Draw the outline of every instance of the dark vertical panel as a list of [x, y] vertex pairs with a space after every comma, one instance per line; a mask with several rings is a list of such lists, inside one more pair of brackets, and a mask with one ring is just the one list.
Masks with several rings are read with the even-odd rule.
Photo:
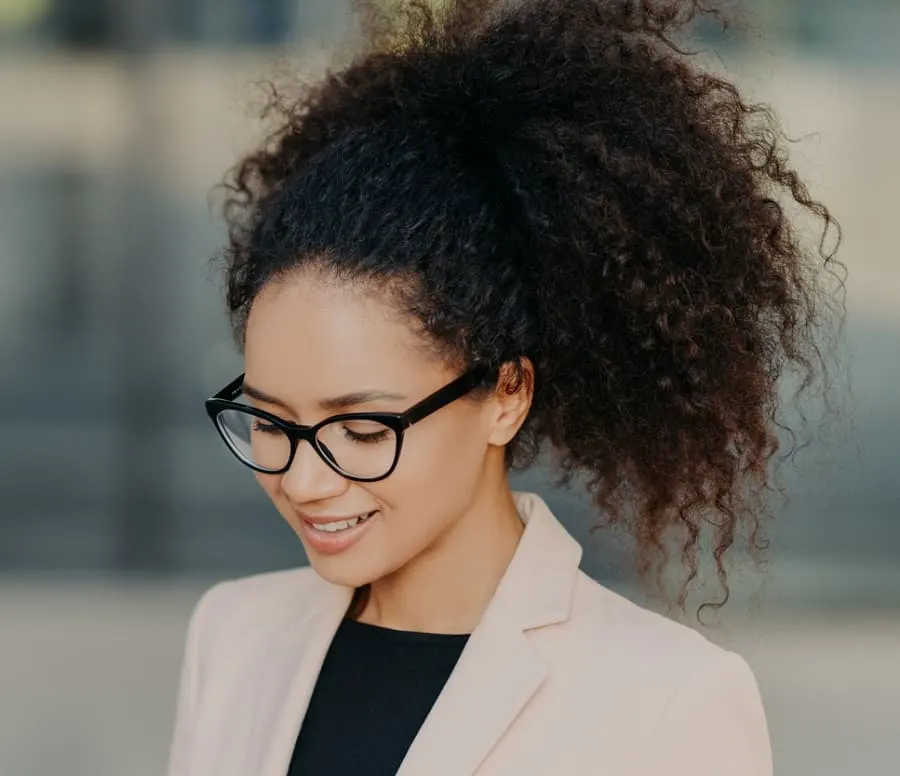
[[123, 164], [125, 183], [120, 212], [122, 241], [117, 266], [117, 453], [113, 481], [117, 538], [117, 564], [120, 569], [146, 571], [167, 568], [172, 551], [174, 507], [171, 496], [169, 423], [174, 413], [169, 411], [175, 391], [175, 332], [171, 330], [174, 296], [172, 286], [176, 273], [174, 247], [167, 242], [168, 230], [157, 179], [162, 159], [163, 101], [156, 98], [156, 88], [166, 88], [154, 79], [150, 60], [165, 31], [165, 5], [155, 0], [115, 0], [113, 25], [127, 74], [127, 99], [133, 130]]

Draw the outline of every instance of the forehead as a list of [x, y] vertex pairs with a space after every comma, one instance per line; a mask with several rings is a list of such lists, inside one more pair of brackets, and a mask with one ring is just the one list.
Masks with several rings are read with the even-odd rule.
[[311, 273], [270, 281], [253, 302], [247, 322], [244, 351], [247, 380], [254, 386], [274, 394], [299, 401], [314, 400], [360, 389], [402, 387], [416, 390], [419, 383], [430, 385], [432, 374], [444, 372], [443, 365], [428, 353], [413, 323], [401, 316], [387, 296], [358, 285], [323, 279]]

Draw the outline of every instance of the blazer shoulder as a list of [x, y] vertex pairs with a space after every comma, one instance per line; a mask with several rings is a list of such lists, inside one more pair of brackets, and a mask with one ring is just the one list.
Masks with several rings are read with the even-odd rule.
[[284, 621], [285, 613], [303, 608], [317, 599], [326, 584], [311, 567], [298, 567], [221, 581], [206, 589], [195, 606], [191, 618], [191, 625], [198, 633], [199, 638], [208, 645], [229, 635], [238, 633], [245, 634], [252, 631], [265, 632], [268, 625], [276, 626]]
[[703, 633], [642, 606], [607, 588], [579, 571], [574, 593], [571, 614], [566, 626], [550, 637], [556, 644], [567, 657], [561, 672], [577, 682], [575, 692], [585, 693], [588, 698], [617, 686], [622, 694], [647, 709], [663, 707], [673, 697], [680, 697], [681, 689], [691, 683], [732, 681], [752, 699], [758, 698], [755, 678], [743, 657], [714, 642]]
[[200, 729], [207, 724], [216, 726], [222, 723], [221, 710], [233, 705], [233, 693], [243, 691], [234, 689], [268, 656], [267, 648], [296, 613], [315, 606], [326, 583], [310, 568], [296, 568], [223, 581], [206, 589], [194, 606], [188, 626], [179, 686], [175, 726], [170, 752], [168, 773], [172, 775], [194, 773], [192, 763], [204, 734]]
[[321, 579], [310, 566], [306, 566], [266, 572], [248, 576], [224, 580], [215, 584], [204, 593], [204, 597], [221, 599], [226, 597], [231, 604], [257, 605], [260, 601], [271, 600], [272, 596], [277, 598], [301, 596], [305, 594], [313, 594]]
[[[739, 655], [716, 644], [699, 631], [638, 605], [579, 572], [574, 592], [570, 617], [565, 626], [547, 635], [546, 654], [550, 655], [562, 702], [584, 710], [574, 724], [582, 727], [582, 741], [599, 740], [602, 746], [612, 746], [614, 741], [634, 741], [635, 731], [640, 731], [644, 742], [642, 755], [648, 766], [639, 773], [708, 774], [739, 776], [771, 776], [771, 757], [766, 720], [756, 679], [746, 661]], [[694, 745], [697, 719], [703, 719], [715, 744], [701, 752]], [[598, 723], [609, 735], [597, 736]]]
[[644, 607], [600, 584], [579, 571], [573, 602], [572, 620], [586, 644], [598, 639], [610, 646], [616, 646], [637, 661], [648, 661], [667, 670], [674, 670], [696, 661], [702, 663], [731, 653], [692, 628]]

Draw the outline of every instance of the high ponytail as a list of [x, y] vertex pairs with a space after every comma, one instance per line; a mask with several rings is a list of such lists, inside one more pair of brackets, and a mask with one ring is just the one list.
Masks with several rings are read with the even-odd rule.
[[625, 526], [635, 538], [642, 572], [658, 571], [674, 539], [689, 582], [696, 576], [707, 531], [713, 560], [725, 585], [724, 555], [742, 533], [758, 549], [777, 440], [777, 387], [783, 372], [798, 369], [807, 388], [824, 374], [817, 336], [841, 315], [826, 286], [837, 277], [832, 252], [807, 250], [783, 215], [785, 196], [819, 220], [824, 233], [835, 224], [826, 208], [812, 199], [788, 161], [769, 110], [744, 101], [735, 86], [696, 67], [675, 41], [703, 11], [699, 3], [668, 0], [526, 0], [521, 3], [456, 1], [434, 10], [428, 2], [394, 3], [395, 16], [382, 16], [373, 3], [358, 3], [370, 43], [353, 61], [292, 100], [276, 94], [269, 110], [283, 119], [265, 145], [242, 161], [227, 183], [229, 306], [239, 341], [250, 304], [270, 277], [312, 261], [346, 276], [387, 280], [399, 304], [420, 320], [436, 350], [461, 366], [477, 361], [491, 364], [495, 380], [502, 364], [532, 360], [537, 377], [531, 415], [508, 451], [513, 466], [529, 466], [543, 446], [552, 448], [562, 474], [584, 478], [604, 523]]

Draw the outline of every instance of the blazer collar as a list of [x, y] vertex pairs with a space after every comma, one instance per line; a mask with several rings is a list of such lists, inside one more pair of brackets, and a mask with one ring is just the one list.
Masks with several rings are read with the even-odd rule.
[[[565, 621], [569, 616], [582, 551], [539, 496], [531, 493], [515, 493], [516, 508], [526, 526], [512, 560], [478, 626], [472, 634], [456, 666], [406, 755], [397, 776], [417, 776], [421, 774], [457, 776], [471, 775], [544, 681], [549, 669], [526, 635], [531, 630]], [[262, 681], [270, 681], [269, 708], [260, 708], [257, 718], [260, 776], [285, 776], [296, 738], [328, 646], [351, 600], [352, 590], [318, 580], [321, 595], [301, 623], [286, 634], [290, 649], [281, 653], [301, 656], [291, 668], [294, 678], [286, 683], [284, 673], [270, 666]]]
[[582, 555], [582, 547], [558, 521], [542, 498], [533, 493], [517, 492], [514, 497], [518, 512], [525, 525], [525, 529], [509, 566], [500, 583], [488, 610], [503, 609], [509, 618], [523, 631], [565, 621], [569, 616], [576, 579]]
[[548, 667], [527, 636], [527, 631], [562, 622], [569, 618], [582, 549], [558, 522], [542, 499], [535, 494], [516, 493], [516, 506], [526, 526], [513, 558], [481, 621], [472, 634], [452, 674], [411, 746], [397, 776], [467, 776], [473, 773], [534, 695], [547, 676]]

